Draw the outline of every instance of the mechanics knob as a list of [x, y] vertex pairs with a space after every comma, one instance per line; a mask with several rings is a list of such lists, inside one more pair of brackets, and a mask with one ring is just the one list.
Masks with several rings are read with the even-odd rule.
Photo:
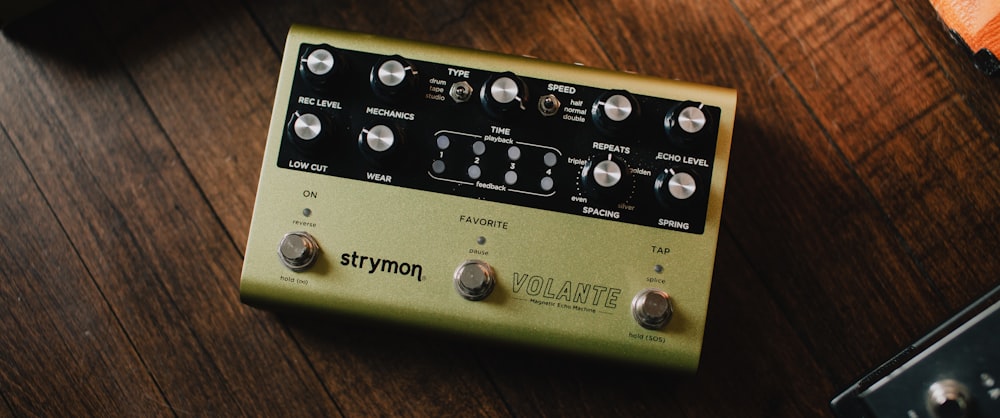
[[360, 133], [358, 139], [359, 150], [372, 161], [380, 164], [385, 163], [391, 160], [398, 154], [397, 151], [401, 146], [403, 141], [402, 136], [400, 131], [386, 125], [379, 124], [363, 128]]
[[691, 199], [698, 191], [698, 181], [694, 174], [684, 170], [671, 168], [665, 170], [658, 175], [654, 183], [654, 191], [659, 201], [666, 206], [674, 206], [685, 203]]
[[604, 156], [591, 158], [584, 166], [581, 172], [581, 182], [584, 192], [598, 199], [615, 200], [622, 200], [629, 195], [632, 185], [632, 179], [625, 162], [618, 157], [609, 154]]
[[654, 289], [647, 289], [640, 292], [633, 298], [631, 307], [633, 316], [637, 323], [644, 328], [655, 330], [663, 328], [670, 319], [673, 312], [672, 304], [670, 296], [665, 291]]
[[416, 69], [406, 60], [399, 56], [395, 55], [384, 59], [378, 62], [373, 68], [370, 77], [370, 82], [375, 93], [384, 99], [391, 100], [395, 100], [400, 98], [415, 85], [415, 81], [417, 73]]
[[332, 125], [330, 121], [326, 116], [316, 113], [305, 113], [295, 112], [287, 126], [288, 135], [295, 144], [306, 149], [315, 149], [323, 145], [332, 130]]
[[344, 62], [341, 58], [339, 52], [329, 45], [324, 44], [307, 48], [300, 58], [299, 72], [307, 81], [315, 87], [320, 88], [327, 87], [342, 71], [345, 66]]
[[604, 133], [614, 134], [623, 132], [634, 126], [639, 117], [639, 108], [638, 103], [634, 96], [627, 92], [622, 90], [616, 90], [607, 92], [598, 98], [593, 104], [591, 114], [594, 122]]
[[477, 301], [486, 298], [493, 290], [495, 283], [495, 275], [493, 269], [488, 263], [478, 260], [468, 260], [463, 263], [455, 270], [453, 279], [455, 290], [464, 298], [471, 301]]
[[527, 93], [527, 88], [523, 81], [517, 76], [509, 71], [491, 76], [480, 90], [480, 98], [484, 107], [490, 115], [496, 118], [503, 118], [512, 116], [526, 109]]
[[300, 231], [285, 234], [279, 243], [277, 250], [279, 256], [279, 260], [288, 268], [294, 271], [302, 271], [307, 269], [312, 266], [316, 259], [319, 251], [319, 247], [316, 241], [309, 233]]

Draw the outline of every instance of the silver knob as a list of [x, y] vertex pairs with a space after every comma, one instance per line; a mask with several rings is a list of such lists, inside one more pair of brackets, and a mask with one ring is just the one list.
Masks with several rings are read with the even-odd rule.
[[363, 131], [364, 139], [369, 149], [378, 152], [384, 152], [392, 148], [395, 142], [395, 135], [392, 129], [385, 125], [376, 125]]
[[314, 75], [321, 76], [328, 74], [334, 67], [335, 63], [335, 59], [333, 55], [329, 50], [323, 49], [316, 49], [307, 55], [307, 57], [303, 60], [308, 71]]
[[669, 295], [665, 291], [654, 289], [645, 289], [637, 294], [633, 299], [632, 304], [632, 314], [637, 323], [644, 328], [654, 330], [661, 329], [670, 319], [673, 312], [672, 303]]
[[595, 164], [593, 170], [592, 175], [595, 183], [602, 187], [609, 188], [618, 184], [622, 177], [622, 170], [619, 164], [612, 160], [603, 160]]
[[690, 134], [694, 134], [699, 132], [704, 128], [707, 123], [707, 118], [704, 112], [699, 107], [689, 106], [680, 111], [677, 118], [677, 124], [682, 130]]
[[468, 300], [473, 301], [481, 300], [487, 297], [493, 290], [495, 283], [495, 276], [493, 268], [486, 262], [478, 260], [468, 260], [459, 265], [455, 271], [453, 280], [455, 289], [459, 295]]
[[503, 104], [509, 103], [518, 98], [520, 91], [518, 84], [514, 80], [509, 77], [499, 77], [490, 87], [490, 93], [493, 99], [497, 102]]
[[322, 122], [319, 117], [310, 113], [298, 115], [293, 122], [292, 130], [298, 138], [304, 141], [310, 141], [320, 136], [323, 129]]
[[611, 121], [616, 122], [620, 122], [625, 120], [632, 114], [633, 108], [632, 102], [626, 96], [619, 94], [614, 94], [605, 100], [602, 107], [605, 116]]
[[307, 232], [298, 231], [285, 234], [279, 243], [277, 250], [280, 260], [285, 266], [294, 271], [302, 271], [307, 269], [312, 266], [316, 259], [319, 251], [319, 246], [313, 237]]
[[402, 83], [408, 75], [408, 68], [398, 60], [387, 60], [380, 65], [377, 69], [377, 76], [380, 83], [388, 87], [394, 87]]
[[695, 192], [697, 188], [696, 182], [693, 176], [685, 172], [675, 172], [666, 183], [670, 194], [676, 199], [683, 200], [690, 198]]

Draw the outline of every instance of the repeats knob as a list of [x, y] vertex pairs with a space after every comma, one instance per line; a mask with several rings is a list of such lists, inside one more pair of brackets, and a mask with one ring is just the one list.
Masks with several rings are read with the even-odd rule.
[[329, 45], [324, 44], [307, 48], [300, 58], [299, 73], [312, 85], [317, 88], [322, 88], [327, 87], [336, 76], [341, 73], [345, 65], [338, 51]]
[[374, 66], [370, 75], [370, 83], [375, 93], [384, 99], [391, 100], [401, 99], [405, 94], [415, 83], [417, 72], [415, 68], [405, 59], [397, 55], [383, 59]]
[[302, 271], [307, 269], [312, 266], [316, 259], [319, 251], [319, 246], [313, 237], [307, 232], [298, 231], [285, 234], [280, 241], [277, 250], [281, 262], [288, 268], [294, 271]]
[[389, 161], [397, 155], [397, 150], [401, 148], [402, 140], [401, 132], [397, 129], [392, 128], [386, 125], [380, 124], [363, 128], [360, 133], [358, 139], [358, 145], [363, 154], [372, 161], [378, 163], [385, 163]]
[[634, 126], [639, 117], [639, 106], [637, 101], [634, 96], [627, 92], [622, 90], [616, 90], [605, 93], [594, 102], [591, 111], [592, 118], [596, 126], [606, 133], [613, 134], [625, 132]]
[[495, 275], [493, 269], [488, 263], [478, 260], [467, 260], [458, 266], [454, 273], [453, 281], [455, 289], [459, 295], [468, 300], [473, 301], [481, 300], [487, 297], [493, 290], [495, 283]]
[[674, 107], [664, 118], [664, 127], [671, 140], [680, 146], [690, 147], [697, 144], [698, 140], [708, 131], [707, 127], [711, 121], [709, 115], [705, 110], [703, 104], [695, 102], [685, 101]]
[[624, 161], [611, 154], [603, 156], [591, 158], [583, 167], [581, 171], [581, 185], [586, 193], [596, 198], [611, 200], [619, 200], [627, 197], [631, 190], [632, 184], [632, 178]]
[[487, 112], [495, 118], [506, 118], [525, 110], [528, 94], [526, 84], [517, 76], [509, 71], [491, 76], [480, 90], [480, 99]]
[[673, 310], [671, 299], [667, 293], [661, 290], [653, 289], [645, 289], [637, 294], [633, 299], [631, 307], [633, 316], [637, 323], [644, 328], [655, 330], [663, 328], [672, 316]]

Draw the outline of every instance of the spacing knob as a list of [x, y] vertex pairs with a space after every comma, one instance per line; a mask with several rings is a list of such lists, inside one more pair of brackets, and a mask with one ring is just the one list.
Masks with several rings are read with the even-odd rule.
[[632, 187], [632, 177], [625, 162], [620, 158], [611, 154], [592, 158], [583, 166], [581, 173], [581, 184], [585, 193], [596, 198], [612, 201], [617, 200], [622, 200], [628, 196]]
[[632, 94], [622, 90], [614, 90], [606, 93], [599, 97], [594, 103], [591, 110], [592, 118], [596, 126], [606, 133], [614, 134], [625, 132], [635, 125], [639, 118], [640, 112], [638, 102]]
[[671, 140], [680, 146], [689, 147], [696, 145], [708, 130], [707, 128], [711, 121], [709, 114], [701, 103], [685, 101], [674, 107], [664, 118], [664, 127]]
[[493, 290], [495, 283], [495, 274], [493, 269], [488, 263], [478, 260], [468, 260], [460, 264], [454, 273], [453, 281], [456, 292], [465, 299], [473, 301], [481, 300], [487, 297]]
[[517, 76], [509, 71], [491, 76], [480, 90], [480, 98], [484, 107], [490, 115], [496, 118], [505, 118], [517, 114], [526, 109], [526, 102], [528, 98], [527, 88], [524, 82]]
[[401, 99], [415, 84], [417, 73], [416, 69], [405, 59], [397, 55], [380, 60], [373, 68], [370, 77], [370, 82], [375, 93], [384, 99], [391, 100]]
[[403, 139], [401, 131], [392, 127], [380, 124], [362, 128], [358, 138], [358, 144], [359, 148], [364, 155], [372, 161], [379, 164], [383, 164], [392, 161], [398, 154], [398, 150], [402, 147]]
[[298, 231], [285, 234], [280, 241], [277, 250], [279, 256], [279, 260], [288, 268], [294, 271], [302, 271], [307, 269], [312, 266], [316, 259], [319, 251], [319, 247], [315, 239], [307, 232]]
[[306, 48], [303, 54], [300, 58], [299, 71], [302, 76], [311, 84], [315, 87], [320, 88], [326, 87], [341, 73], [346, 66], [339, 53], [336, 49], [328, 45], [324, 44]]
[[647, 289], [638, 293], [633, 299], [631, 307], [633, 316], [637, 323], [644, 328], [655, 330], [663, 328], [672, 316], [673, 310], [671, 299], [667, 293], [661, 290], [653, 289]]
[[685, 203], [691, 199], [698, 191], [698, 179], [694, 173], [681, 169], [669, 168], [660, 173], [657, 177], [654, 183], [654, 191], [659, 201], [666, 206], [674, 206]]

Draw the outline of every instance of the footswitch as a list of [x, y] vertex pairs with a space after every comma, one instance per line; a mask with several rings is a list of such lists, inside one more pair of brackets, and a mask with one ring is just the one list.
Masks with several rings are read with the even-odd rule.
[[297, 308], [365, 317], [654, 366], [693, 371], [699, 362], [720, 221], [736, 101], [734, 90], [463, 49], [328, 30], [294, 26], [287, 37], [240, 286], [241, 300], [257, 306]]

